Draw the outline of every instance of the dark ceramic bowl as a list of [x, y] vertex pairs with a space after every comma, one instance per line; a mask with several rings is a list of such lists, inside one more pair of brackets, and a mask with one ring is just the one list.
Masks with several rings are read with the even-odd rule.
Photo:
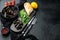
[[9, 29], [4, 27], [5, 28], [2, 28], [1, 32], [3, 36], [7, 36], [9, 33]]
[[12, 19], [16, 17], [17, 15], [18, 17], [18, 10], [19, 10], [17, 6], [10, 6], [12, 5], [5, 7], [3, 8], [1, 16], [6, 19]]

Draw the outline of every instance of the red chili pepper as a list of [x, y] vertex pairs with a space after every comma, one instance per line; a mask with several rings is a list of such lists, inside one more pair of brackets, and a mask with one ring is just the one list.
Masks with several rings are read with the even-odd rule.
[[8, 6], [12, 4], [11, 2], [8, 2]]
[[4, 5], [4, 7], [7, 7], [8, 6], [8, 2], [5, 2]]
[[12, 4], [10, 5], [14, 6], [15, 4], [15, 0], [12, 0], [11, 2]]

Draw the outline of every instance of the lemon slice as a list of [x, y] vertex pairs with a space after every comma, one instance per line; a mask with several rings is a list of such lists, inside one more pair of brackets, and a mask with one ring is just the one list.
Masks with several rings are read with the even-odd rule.
[[36, 8], [37, 10], [38, 6], [37, 2], [32, 2], [31, 5], [35, 10]]

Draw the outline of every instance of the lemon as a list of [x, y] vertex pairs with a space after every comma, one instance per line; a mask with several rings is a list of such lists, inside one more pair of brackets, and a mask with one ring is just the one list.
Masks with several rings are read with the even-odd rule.
[[32, 8], [37, 9], [38, 7], [38, 6], [37, 2], [32, 2], [31, 4]]

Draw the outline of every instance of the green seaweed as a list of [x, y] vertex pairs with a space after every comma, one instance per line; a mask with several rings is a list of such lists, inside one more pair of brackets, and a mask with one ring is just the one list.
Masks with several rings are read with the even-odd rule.
[[19, 18], [21, 18], [21, 19], [23, 23], [23, 24], [27, 24], [29, 20], [29, 17], [23, 8], [19, 13]]

